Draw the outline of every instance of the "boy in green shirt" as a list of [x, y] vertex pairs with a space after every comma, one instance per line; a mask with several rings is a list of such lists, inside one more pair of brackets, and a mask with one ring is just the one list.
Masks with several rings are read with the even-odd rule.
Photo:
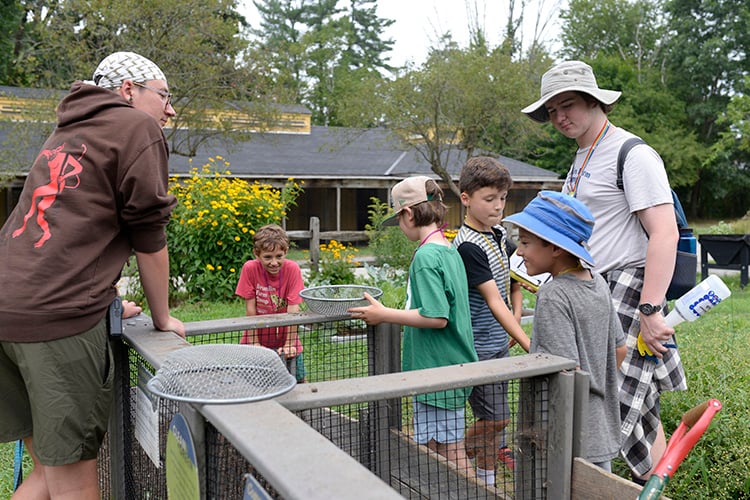
[[[349, 309], [353, 317], [374, 325], [385, 322], [404, 325], [402, 370], [406, 371], [472, 362], [478, 359], [474, 349], [469, 308], [467, 278], [461, 257], [446, 239], [442, 231], [446, 208], [442, 201], [443, 193], [435, 181], [425, 176], [406, 178], [394, 186], [391, 193], [395, 212], [383, 225], [398, 225], [410, 241], [420, 241], [410, 265], [405, 310], [385, 307], [365, 293], [371, 305]], [[424, 444], [453, 462], [469, 476], [475, 476], [464, 447], [465, 407], [471, 387], [419, 395], [414, 398], [414, 438], [417, 443]]]

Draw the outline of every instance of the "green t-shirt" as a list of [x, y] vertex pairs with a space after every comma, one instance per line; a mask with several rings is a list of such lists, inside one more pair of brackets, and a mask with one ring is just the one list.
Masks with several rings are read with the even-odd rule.
[[[418, 248], [409, 269], [406, 309], [418, 309], [422, 316], [433, 318], [445, 318], [449, 321], [444, 329], [415, 328], [406, 326], [404, 330], [402, 369], [406, 371], [472, 362], [478, 360], [474, 347], [468, 298], [468, 282], [462, 260], [455, 248], [441, 245], [428, 243]], [[471, 390], [468, 388], [418, 395], [417, 400], [423, 403], [447, 409], [463, 408]]]

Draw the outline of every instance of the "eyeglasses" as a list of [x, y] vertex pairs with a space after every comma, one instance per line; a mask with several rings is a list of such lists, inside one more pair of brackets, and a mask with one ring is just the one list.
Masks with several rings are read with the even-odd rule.
[[165, 103], [165, 109], [171, 105], [173, 97], [173, 94], [167, 91], [162, 89], [158, 89], [138, 82], [133, 82], [133, 84], [151, 91], [156, 93], [161, 96], [162, 99]]

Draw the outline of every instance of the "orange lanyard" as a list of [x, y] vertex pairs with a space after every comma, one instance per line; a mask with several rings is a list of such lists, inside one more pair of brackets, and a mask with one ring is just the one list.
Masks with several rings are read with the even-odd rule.
[[596, 149], [608, 131], [610, 124], [607, 120], [604, 125], [597, 135], [584, 160], [577, 174], [574, 182], [569, 182], [568, 184], [571, 196], [576, 197], [579, 184], [583, 174], [588, 164]]

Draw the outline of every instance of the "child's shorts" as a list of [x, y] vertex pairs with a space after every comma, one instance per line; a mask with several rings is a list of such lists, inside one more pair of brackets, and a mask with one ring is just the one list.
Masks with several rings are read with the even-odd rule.
[[301, 382], [305, 379], [306, 375], [306, 371], [303, 358], [303, 354], [301, 353], [295, 357], [296, 368], [295, 375], [297, 382]]
[[0, 342], [0, 349], [0, 434], [0, 442], [8, 442], [33, 435], [33, 449], [42, 464], [48, 466], [64, 465], [96, 458], [106, 430], [113, 398], [114, 363], [104, 318], [94, 328], [77, 335], [47, 342]]
[[[499, 421], [510, 419], [510, 414], [507, 399], [507, 381], [500, 382], [474, 387], [469, 397], [469, 402], [475, 418], [484, 420]], [[479, 360], [497, 359], [507, 356], [507, 351], [504, 353], [498, 353], [494, 355], [479, 355]]]
[[414, 440], [419, 444], [426, 444], [433, 439], [438, 443], [445, 444], [459, 442], [464, 439], [465, 425], [465, 411], [463, 408], [458, 410], [451, 410], [437, 407], [414, 401], [413, 407], [414, 419]]

